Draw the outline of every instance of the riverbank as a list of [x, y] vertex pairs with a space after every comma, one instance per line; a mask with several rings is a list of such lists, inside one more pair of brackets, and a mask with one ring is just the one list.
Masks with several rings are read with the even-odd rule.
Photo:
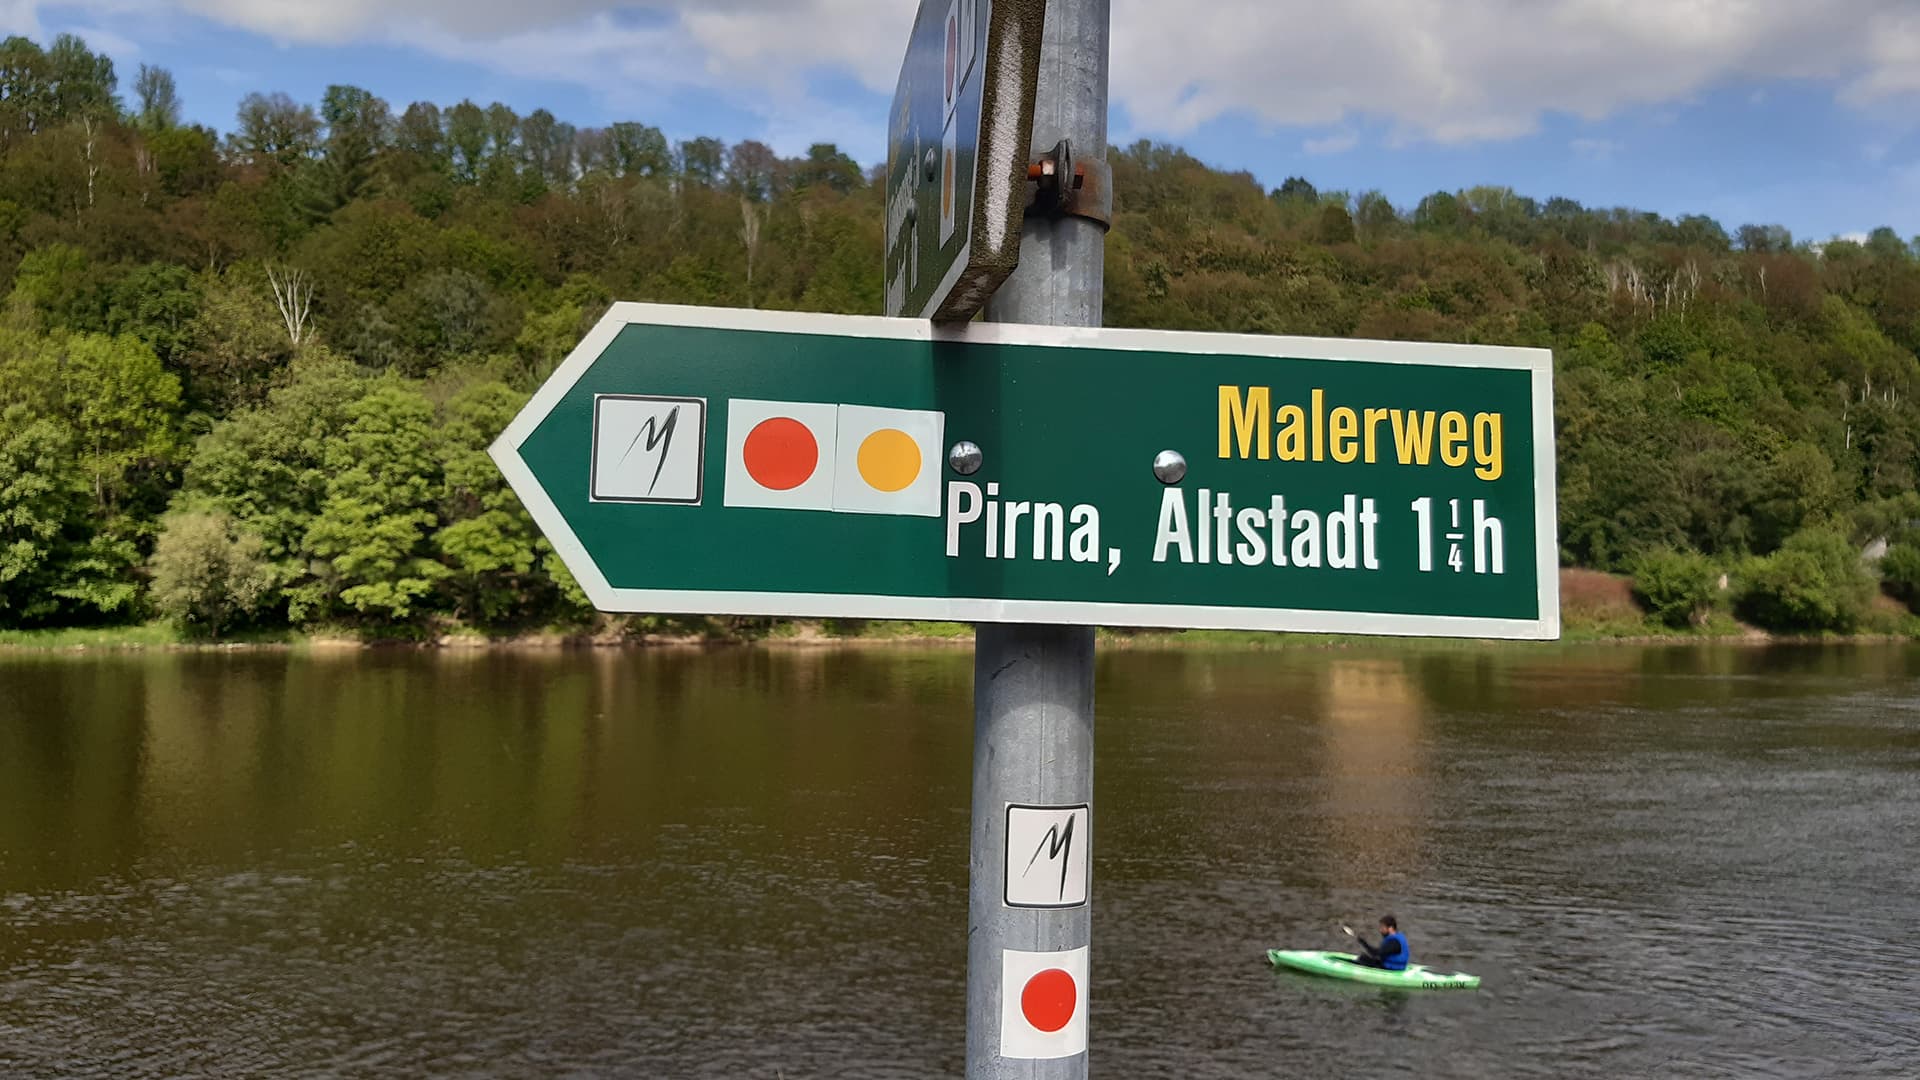
[[[610, 619], [591, 627], [557, 627], [516, 634], [486, 634], [459, 627], [409, 637], [339, 628], [303, 633], [254, 634], [216, 640], [185, 637], [165, 623], [100, 628], [0, 631], [0, 653], [123, 651], [224, 651], [413, 649], [450, 651], [681, 647], [744, 647], [784, 649], [835, 647], [968, 647], [973, 643], [973, 627], [962, 623], [876, 622], [853, 626], [802, 620], [778, 623], [763, 631], [729, 628], [720, 621], [704, 632], [664, 632], [625, 625], [623, 620]], [[1920, 620], [1909, 618], [1907, 626], [1851, 635], [1776, 635], [1720, 617], [1699, 628], [1674, 629], [1646, 621], [1567, 619], [1558, 645], [1877, 643], [1920, 639]], [[1503, 645], [1524, 647], [1533, 644], [1466, 638], [1412, 638], [1219, 630], [1140, 630], [1102, 627], [1098, 632], [1102, 648], [1215, 648], [1251, 650], [1405, 645], [1422, 647]]]
[[[903, 647], [971, 646], [974, 631], [969, 624], [943, 622], [602, 615], [587, 623], [494, 634], [454, 623], [400, 630], [344, 626], [245, 633], [217, 640], [192, 637], [163, 622], [111, 627], [0, 631], [0, 651], [189, 650], [417, 648], [446, 650], [741, 646], [799, 648], [862, 646]], [[1561, 570], [1562, 644], [1634, 644], [1847, 642], [1874, 643], [1920, 639], [1920, 618], [1889, 597], [1880, 597], [1860, 634], [1778, 635], [1742, 623], [1718, 609], [1700, 624], [1676, 629], [1651, 618], [1636, 602], [1629, 578], [1586, 570]], [[1249, 631], [1100, 628], [1103, 647], [1272, 649], [1374, 645], [1398, 641], [1430, 647], [1447, 642], [1479, 646], [1486, 642], [1469, 638], [1395, 638]]]

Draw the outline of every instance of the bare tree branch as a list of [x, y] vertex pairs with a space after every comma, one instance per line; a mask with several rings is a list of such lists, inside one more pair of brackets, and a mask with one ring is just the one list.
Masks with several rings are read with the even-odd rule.
[[754, 265], [764, 219], [760, 210], [751, 200], [742, 197], [741, 204], [743, 222], [740, 237], [746, 252], [746, 288], [748, 309], [753, 307], [753, 287]]
[[297, 348], [311, 338], [310, 311], [314, 288], [311, 276], [302, 270], [290, 267], [278, 270], [270, 264], [266, 269], [277, 307], [282, 317], [292, 345]]

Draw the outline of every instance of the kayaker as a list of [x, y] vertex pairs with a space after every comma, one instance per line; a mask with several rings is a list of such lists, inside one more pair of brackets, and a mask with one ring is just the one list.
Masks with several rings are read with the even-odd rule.
[[1410, 962], [1410, 951], [1406, 937], [1397, 929], [1397, 922], [1393, 914], [1382, 915], [1379, 921], [1379, 929], [1383, 940], [1377, 948], [1357, 934], [1353, 935], [1363, 952], [1355, 961], [1359, 965], [1380, 968], [1391, 971], [1404, 971]]

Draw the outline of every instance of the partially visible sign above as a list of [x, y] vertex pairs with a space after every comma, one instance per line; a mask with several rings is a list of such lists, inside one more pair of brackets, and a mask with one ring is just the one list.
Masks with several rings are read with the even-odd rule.
[[1017, 265], [1037, 83], [1045, 0], [922, 0], [890, 114], [886, 241], [887, 314], [957, 322], [975, 314]]

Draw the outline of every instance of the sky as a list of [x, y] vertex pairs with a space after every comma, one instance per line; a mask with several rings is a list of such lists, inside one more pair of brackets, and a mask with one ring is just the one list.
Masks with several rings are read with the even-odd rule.
[[[1322, 189], [1380, 190], [1404, 209], [1429, 192], [1495, 183], [1537, 198], [1714, 217], [1727, 226], [1776, 222], [1813, 241], [1891, 226], [1903, 237], [1920, 236], [1920, 2], [1912, 0], [1383, 0], [1113, 0], [1112, 140], [1169, 142], [1220, 168], [1248, 171], [1270, 188], [1298, 174]], [[680, 138], [758, 139], [789, 155], [831, 141], [867, 165], [883, 159], [886, 112], [917, 5], [913, 0], [0, 0], [0, 31], [46, 40], [71, 30], [114, 58], [126, 91], [141, 62], [173, 71], [189, 118], [226, 132], [245, 93], [281, 91], [316, 104], [328, 83], [358, 84], [393, 102], [503, 101], [524, 113], [542, 106], [579, 127], [636, 119]]]

